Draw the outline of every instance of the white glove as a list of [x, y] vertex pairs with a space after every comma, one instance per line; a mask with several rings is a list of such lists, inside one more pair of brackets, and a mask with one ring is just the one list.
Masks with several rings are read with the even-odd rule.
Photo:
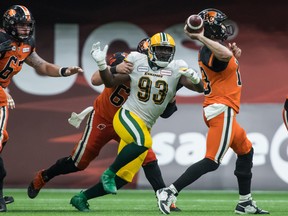
[[94, 44], [93, 43], [92, 48], [90, 53], [92, 57], [96, 62], [98, 66], [100, 71], [102, 71], [106, 69], [107, 67], [106, 58], [108, 47], [108, 45], [105, 45], [104, 49], [101, 52], [100, 46], [100, 42], [98, 42]]
[[77, 128], [79, 128], [80, 125], [83, 120], [93, 109], [93, 107], [91, 106], [89, 106], [80, 113], [78, 114], [74, 112], [71, 113], [71, 117], [68, 120], [69, 124]]
[[189, 79], [190, 79], [193, 84], [198, 84], [200, 82], [200, 78], [195, 70], [194, 70], [190, 68], [182, 68], [184, 69], [180, 69], [179, 72], [180, 73], [185, 76]]

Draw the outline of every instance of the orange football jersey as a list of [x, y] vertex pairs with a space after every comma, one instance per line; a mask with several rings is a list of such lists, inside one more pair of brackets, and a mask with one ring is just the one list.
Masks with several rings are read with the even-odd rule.
[[218, 61], [213, 54], [208, 48], [204, 46], [199, 53], [199, 64], [205, 89], [204, 93], [205, 97], [203, 105], [205, 107], [215, 103], [224, 104], [234, 109], [237, 113], [239, 112], [240, 104], [241, 91], [242, 85], [239, 66], [237, 59], [233, 56], [228, 63]]
[[[0, 85], [4, 88], [8, 86], [11, 81], [11, 78], [21, 70], [24, 62], [27, 57], [35, 50], [34, 39], [32, 38], [27, 42], [23, 42], [19, 43], [12, 40], [13, 42], [11, 43], [12, 47], [12, 50], [0, 53]], [[3, 31], [0, 31], [0, 43], [4, 42], [10, 39], [11, 39], [10, 36]]]
[[130, 84], [128, 81], [126, 84], [122, 84], [116, 87], [111, 88], [107, 88], [105, 87], [102, 93], [95, 99], [94, 104], [94, 108], [97, 113], [102, 117], [107, 120], [111, 122], [113, 121], [113, 118], [118, 109], [121, 107], [126, 100], [130, 92]]

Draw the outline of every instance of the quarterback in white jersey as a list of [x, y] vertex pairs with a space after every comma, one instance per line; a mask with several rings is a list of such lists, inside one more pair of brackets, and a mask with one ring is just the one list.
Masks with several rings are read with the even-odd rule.
[[[138, 172], [145, 157], [148, 149], [152, 147], [152, 139], [150, 131], [155, 122], [165, 109], [168, 103], [174, 98], [178, 85], [184, 86], [192, 90], [199, 92], [204, 92], [203, 84], [197, 73], [193, 70], [188, 68], [188, 65], [182, 60], [173, 60], [175, 52], [175, 42], [171, 35], [161, 32], [151, 36], [148, 48], [148, 55], [132, 52], [127, 57], [125, 61], [129, 64], [133, 64], [133, 71], [129, 74], [114, 74], [110, 73], [117, 68], [108, 68], [106, 62], [107, 44], [101, 52], [100, 42], [93, 45], [91, 53], [99, 68], [100, 75], [106, 87], [112, 87], [130, 80], [130, 87], [131, 91], [127, 100], [114, 116], [113, 123], [114, 129], [121, 139], [119, 146], [118, 154], [112, 165], [102, 174], [101, 179], [104, 190], [108, 193], [116, 194], [117, 190], [117, 186], [114, 179], [116, 174], [123, 177], [126, 175], [132, 178]], [[123, 173], [117, 173], [121, 169]]]

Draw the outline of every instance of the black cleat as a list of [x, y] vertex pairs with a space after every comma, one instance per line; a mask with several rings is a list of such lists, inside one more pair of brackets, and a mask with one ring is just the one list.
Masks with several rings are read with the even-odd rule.
[[4, 198], [0, 198], [0, 212], [6, 212], [7, 210], [6, 204]]
[[5, 202], [5, 204], [9, 204], [14, 202], [14, 198], [11, 196], [4, 196], [3, 198]]

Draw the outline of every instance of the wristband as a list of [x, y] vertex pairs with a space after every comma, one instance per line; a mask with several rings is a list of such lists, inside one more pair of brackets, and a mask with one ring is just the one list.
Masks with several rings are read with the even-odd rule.
[[63, 77], [69, 76], [68, 75], [67, 76], [65, 72], [67, 71], [65, 70], [69, 68], [67, 67], [61, 67], [59, 70], [59, 75]]
[[106, 70], [107, 66], [106, 62], [104, 59], [103, 61], [97, 62], [97, 63], [99, 70], [99, 71], [103, 71]]
[[191, 82], [194, 84], [199, 84], [200, 82], [200, 77], [197, 76], [195, 79], [194, 76], [192, 80], [191, 78]]

